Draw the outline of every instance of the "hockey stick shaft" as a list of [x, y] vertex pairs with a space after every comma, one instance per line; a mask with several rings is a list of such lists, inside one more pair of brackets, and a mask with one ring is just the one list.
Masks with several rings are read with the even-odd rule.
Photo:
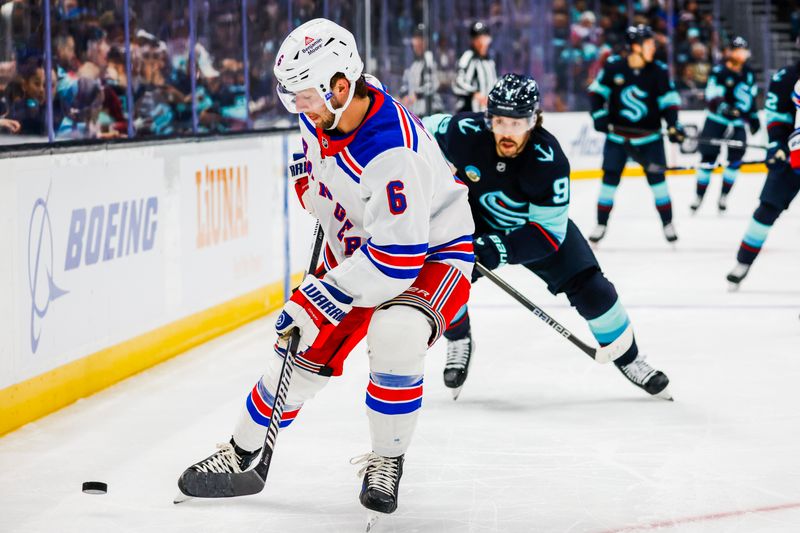
[[[265, 482], [273, 455], [288, 392], [290, 386], [300, 340], [300, 331], [296, 328], [291, 331], [286, 352], [282, 365], [276, 393], [268, 426], [261, 458], [254, 469], [261, 479]], [[306, 273], [314, 272], [318, 263], [324, 239], [324, 233], [318, 221], [315, 230], [315, 237], [309, 265]]]
[[492, 271], [488, 269], [480, 263], [476, 262], [475, 267], [479, 272], [512, 297], [562, 336], [571, 342], [587, 355], [593, 359], [596, 357], [596, 349], [588, 345], [576, 337], [566, 328], [509, 284]]
[[[734, 139], [723, 139], [699, 137], [686, 136], [690, 140], [702, 144], [718, 146], [728, 146], [736, 148], [750, 148], [767, 150], [767, 146], [756, 144], [752, 144]], [[624, 127], [618, 130], [613, 128], [610, 131], [619, 135], [623, 135], [626, 133], [645, 136], [646, 135], [656, 134], [667, 135], [669, 132], [662, 130], [649, 130], [645, 129]]]
[[476, 262], [475, 267], [481, 274], [489, 279], [499, 287], [506, 292], [548, 325], [597, 362], [603, 364], [614, 361], [628, 352], [628, 350], [634, 341], [633, 331], [630, 325], [610, 344], [596, 348], [588, 345], [575, 336], [566, 328], [501, 278], [481, 264]]

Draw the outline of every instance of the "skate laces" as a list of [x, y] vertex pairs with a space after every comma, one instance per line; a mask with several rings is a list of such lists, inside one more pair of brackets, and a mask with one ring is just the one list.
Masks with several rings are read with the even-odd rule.
[[469, 360], [471, 349], [471, 340], [470, 336], [465, 338], [447, 342], [447, 351], [445, 369], [451, 368], [462, 369], [466, 367]]
[[361, 478], [366, 475], [367, 485], [368, 488], [375, 489], [390, 495], [394, 495], [395, 485], [397, 481], [399, 473], [399, 457], [391, 458], [378, 455], [373, 452], [352, 458], [349, 462], [353, 465], [364, 463], [357, 473], [357, 477]]
[[198, 471], [206, 473], [241, 473], [242, 471], [239, 465], [239, 458], [230, 442], [217, 444], [218, 451], [205, 460], [195, 465], [194, 468]]
[[657, 371], [646, 362], [644, 356], [641, 356], [629, 364], [622, 366], [621, 369], [626, 376], [637, 384], [644, 385]]

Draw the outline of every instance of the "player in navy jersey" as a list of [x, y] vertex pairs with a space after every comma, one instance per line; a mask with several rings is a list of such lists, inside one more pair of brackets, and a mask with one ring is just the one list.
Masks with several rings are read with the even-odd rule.
[[[571, 304], [587, 322], [594, 336], [601, 345], [610, 344], [633, 327], [613, 285], [605, 278], [593, 253], [577, 227], [568, 217], [570, 193], [570, 165], [556, 138], [542, 126], [538, 86], [531, 77], [507, 73], [489, 93], [487, 113], [461, 113], [454, 115], [435, 115], [424, 120], [429, 131], [433, 133], [445, 156], [457, 170], [457, 175], [469, 187], [469, 201], [476, 227], [473, 244], [477, 262], [492, 270], [506, 264], [520, 264], [545, 281], [552, 294], [565, 293]], [[466, 305], [451, 323], [444, 336], [448, 339], [448, 352], [444, 375], [445, 384], [457, 393], [466, 380], [474, 349]], [[665, 374], [649, 366], [639, 352], [634, 337], [630, 334], [631, 344], [615, 364], [631, 382], [653, 395], [669, 398], [666, 388], [669, 380]]]
[[604, 237], [615, 195], [625, 165], [629, 157], [642, 166], [654, 194], [656, 207], [661, 219], [665, 238], [672, 243], [678, 238], [672, 223], [672, 205], [665, 177], [666, 160], [661, 129], [663, 119], [667, 124], [669, 141], [679, 143], [685, 139], [685, 133], [678, 120], [678, 109], [681, 102], [665, 64], [653, 60], [656, 48], [652, 29], [646, 25], [630, 26], [626, 34], [629, 52], [626, 57], [610, 56], [590, 87], [591, 111], [595, 129], [607, 135], [603, 153], [603, 175], [597, 210], [597, 226], [588, 239], [596, 244]]
[[[705, 90], [707, 114], [701, 137], [708, 139], [732, 139], [745, 143], [747, 139], [745, 125], [749, 127], [751, 134], [757, 133], [760, 128], [756, 98], [758, 90], [754, 73], [746, 64], [750, 54], [748, 43], [742, 36], [736, 36], [731, 42], [726, 52], [725, 62], [714, 67]], [[693, 212], [700, 207], [710, 181], [710, 177], [720, 151], [720, 145], [701, 144], [699, 148], [702, 159], [697, 173], [696, 196], [690, 207]], [[719, 211], [725, 211], [727, 207], [727, 196], [733, 187], [746, 149], [729, 146], [727, 150], [728, 163], [723, 173], [723, 182], [718, 204]]]
[[751, 266], [760, 252], [770, 229], [782, 212], [788, 208], [800, 189], [800, 130], [795, 130], [797, 110], [800, 105], [800, 98], [798, 94], [800, 71], [800, 63], [795, 63], [779, 70], [772, 77], [765, 100], [765, 115], [769, 140], [766, 163], [768, 168], [768, 174], [760, 195], [760, 203], [754, 213], [741, 243], [737, 256], [737, 264], [727, 277], [732, 289], [736, 289], [747, 275]]

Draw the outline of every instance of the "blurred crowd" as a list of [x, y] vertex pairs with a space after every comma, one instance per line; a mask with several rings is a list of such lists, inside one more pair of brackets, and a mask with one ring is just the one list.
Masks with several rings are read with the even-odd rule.
[[[554, 0], [553, 5], [553, 47], [556, 60], [557, 84], [555, 108], [561, 110], [572, 108], [586, 109], [585, 88], [593, 79], [607, 57], [624, 49], [624, 32], [629, 23], [650, 25], [655, 32], [658, 49], [656, 59], [667, 63], [669, 59], [667, 49], [670, 19], [663, 0], [643, 0], [634, 2], [634, 12], [629, 14], [627, 0], [604, 1], [598, 12], [590, 8], [601, 3], [578, 0], [571, 2], [571, 10], [567, 0]], [[720, 45], [725, 40], [715, 28], [712, 12], [701, 10], [696, 0], [675, 0], [676, 11], [672, 18], [674, 82], [684, 97], [684, 106], [695, 107], [702, 106], [703, 94], [713, 64], [721, 59]]]
[[[195, 0], [196, 46], [190, 51], [189, 0], [129, 0], [129, 39], [126, 43], [122, 0], [50, 0], [52, 70], [46, 73], [43, 0], [0, 0], [0, 134], [47, 137], [47, 78], [51, 80], [53, 131], [56, 140], [127, 137], [131, 125], [135, 136], [238, 131], [250, 128], [292, 125], [275, 95], [271, 70], [277, 48], [289, 29], [315, 17], [325, 16], [354, 28], [364, 23], [363, 4], [349, 0], [248, 0], [244, 15], [241, 0]], [[633, 13], [627, 13], [628, 0], [491, 0], [444, 0], [432, 3], [438, 11], [429, 14], [429, 28], [424, 27], [423, 0], [372, 2], [372, 59], [366, 67], [419, 114], [479, 106], [486, 91], [480, 84], [495, 67], [497, 72], [522, 71], [539, 76], [546, 110], [587, 110], [586, 89], [607, 56], [620, 50], [628, 23], [648, 23], [656, 30], [660, 60], [667, 61], [668, 19], [663, 0], [635, 0]], [[685, 104], [701, 105], [703, 91], [723, 38], [715, 31], [711, 14], [702, 11], [695, 0], [675, 0], [672, 52], [677, 87], [683, 91]], [[476, 41], [474, 21], [485, 22], [485, 29]], [[546, 17], [531, 9], [532, 3], [547, 7]], [[543, 46], [545, 59], [535, 51]]]
[[[249, 67], [246, 74], [244, 65], [241, 0], [219, 0], [197, 3], [197, 42], [191, 55], [188, 1], [131, 0], [128, 21], [130, 39], [126, 46], [122, 1], [115, 0], [55, 0], [51, 2], [51, 33], [52, 66], [50, 74], [53, 109], [53, 127], [56, 140], [127, 137], [129, 109], [132, 113], [135, 136], [238, 131], [262, 122], [274, 124], [279, 120], [271, 74], [277, 39], [288, 31], [289, 20], [281, 14], [278, 0], [251, 2], [247, 14]], [[46, 105], [47, 87], [44, 24], [41, 0], [0, 0], [0, 133], [47, 137]], [[250, 99], [248, 101], [244, 76], [249, 76]], [[130, 50], [130, 72], [125, 61]], [[192, 93], [197, 101], [193, 111]]]

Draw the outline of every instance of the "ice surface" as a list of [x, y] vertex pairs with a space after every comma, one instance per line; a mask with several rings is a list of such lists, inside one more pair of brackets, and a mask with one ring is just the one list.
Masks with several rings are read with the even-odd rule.
[[[675, 250], [665, 243], [645, 180], [624, 179], [607, 234], [597, 256], [628, 308], [642, 351], [671, 377], [675, 403], [653, 400], [626, 382], [613, 366], [598, 366], [484, 279], [474, 287], [472, 312], [477, 353], [469, 380], [456, 403], [441, 382], [445, 345], [440, 342], [428, 355], [424, 408], [406, 464], [397, 513], [379, 522], [379, 532], [589, 532], [636, 531], [729, 532], [800, 531], [800, 416], [797, 393], [800, 376], [800, 215], [797, 205], [779, 219], [762, 253], [738, 293], [727, 293], [724, 276], [734, 264], [737, 247], [756, 203], [764, 175], [742, 175], [732, 194], [727, 215], [716, 214], [717, 176], [698, 215], [688, 215], [694, 180], [688, 177], [670, 178], [680, 241]], [[257, 496], [225, 501], [193, 501], [173, 506], [177, 478], [184, 467], [212, 452], [216, 442], [228, 440], [235, 416], [270, 350], [272, 317], [245, 327], [0, 439], [0, 532], [305, 532], [364, 531], [366, 514], [356, 499], [360, 483], [347, 459], [370, 450], [363, 400], [367, 369], [365, 350], [359, 348], [349, 360], [344, 378], [335, 380], [303, 409], [296, 423], [281, 435], [266, 490]], [[562, 297], [554, 298], [525, 270], [509, 266], [498, 272], [588, 341], [588, 328]], [[598, 181], [574, 181], [571, 215], [586, 233], [592, 228]], [[109, 494], [90, 497], [79, 490], [86, 479], [109, 482]]]

